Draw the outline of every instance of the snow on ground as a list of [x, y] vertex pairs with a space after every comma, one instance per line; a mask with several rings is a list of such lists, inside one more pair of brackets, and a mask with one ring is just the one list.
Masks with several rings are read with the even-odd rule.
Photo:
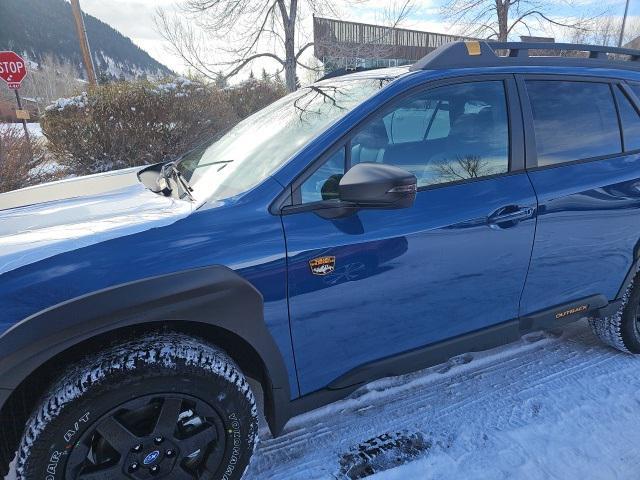
[[532, 334], [516, 343], [486, 352], [463, 355], [444, 364], [413, 374], [377, 381], [364, 387], [347, 399], [295, 418], [288, 425], [281, 437], [274, 439], [265, 430], [248, 474], [248, 479], [345, 479], [366, 477], [377, 480], [416, 479], [607, 479], [636, 479], [640, 470], [640, 359], [602, 346], [592, 335], [586, 323], [582, 322], [566, 328], [562, 334]]
[[[29, 135], [35, 138], [43, 137], [42, 129], [40, 123], [35, 123], [27, 123], [27, 128]], [[12, 128], [21, 133], [24, 131], [22, 123], [8, 123], [4, 122], [0, 124], [0, 129], [6, 128], [4, 129]]]
[[40, 123], [27, 123], [27, 129], [29, 133], [32, 137], [42, 137], [43, 135], [42, 129]]
[[256, 454], [247, 474], [247, 480], [340, 479], [368, 478], [372, 480], [457, 479], [530, 479], [595, 480], [636, 479], [640, 470], [640, 458], [637, 447], [640, 442], [640, 359], [603, 346], [594, 338], [584, 321], [566, 328], [564, 332], [531, 334], [518, 342], [486, 352], [461, 355], [444, 364], [404, 376], [379, 380], [362, 388], [347, 399], [292, 419], [281, 437], [273, 439], [264, 426]]

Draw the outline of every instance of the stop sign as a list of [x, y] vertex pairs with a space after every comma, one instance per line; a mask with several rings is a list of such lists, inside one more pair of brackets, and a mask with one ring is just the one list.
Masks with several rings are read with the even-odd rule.
[[0, 76], [8, 85], [9, 89], [19, 89], [22, 81], [25, 77], [27, 73], [25, 61], [17, 54], [11, 51], [0, 51]]

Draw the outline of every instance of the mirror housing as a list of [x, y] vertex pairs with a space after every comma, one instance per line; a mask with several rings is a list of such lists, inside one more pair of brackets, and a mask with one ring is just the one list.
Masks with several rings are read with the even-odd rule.
[[415, 200], [417, 189], [417, 180], [416, 176], [405, 170], [395, 166], [377, 163], [360, 163], [355, 165], [345, 173], [339, 183], [339, 197], [341, 201], [352, 203], [361, 208], [397, 209], [411, 207]]

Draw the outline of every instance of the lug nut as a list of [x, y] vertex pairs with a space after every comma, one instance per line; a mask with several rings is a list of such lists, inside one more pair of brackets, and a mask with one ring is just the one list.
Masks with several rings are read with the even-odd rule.
[[139, 465], [136, 461], [129, 466], [129, 470], [130, 472], [134, 472], [138, 470], [139, 469]]
[[138, 444], [131, 448], [132, 452], [138, 453], [143, 450], [143, 446], [142, 444]]
[[153, 466], [149, 468], [149, 472], [153, 475], [155, 475], [159, 473], [159, 467], [156, 465]]
[[171, 449], [167, 449], [165, 454], [167, 458], [168, 457], [170, 458], [173, 457], [175, 455], [175, 451]]
[[158, 445], [162, 443], [163, 443], [164, 439], [162, 436], [157, 436], [159, 437], [155, 437], [154, 442]]

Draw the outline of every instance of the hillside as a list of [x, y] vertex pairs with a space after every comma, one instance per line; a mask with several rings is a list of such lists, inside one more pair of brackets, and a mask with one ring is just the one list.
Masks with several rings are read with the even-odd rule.
[[[0, 0], [0, 50], [14, 50], [39, 63], [47, 54], [53, 54], [61, 60], [70, 62], [81, 71], [81, 56], [75, 28], [73, 23], [70, 3], [64, 0]], [[171, 73], [169, 69], [155, 60], [126, 37], [105, 23], [89, 15], [85, 15], [85, 22], [89, 42], [93, 52], [95, 66], [100, 76], [110, 78], [124, 77], [128, 78], [145, 75], [154, 76], [163, 76]]]

